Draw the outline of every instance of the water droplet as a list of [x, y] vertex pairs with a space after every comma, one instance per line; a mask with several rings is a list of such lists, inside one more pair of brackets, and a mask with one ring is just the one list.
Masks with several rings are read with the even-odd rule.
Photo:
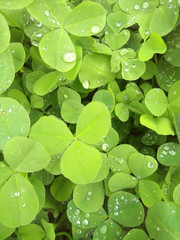
[[90, 214], [88, 213], [86, 213], [85, 216], [87, 218], [89, 218]]
[[143, 8], [145, 9], [149, 7], [149, 1], [148, 3], [147, 1], [143, 3]]
[[133, 63], [132, 68], [136, 68], [136, 65], [134, 64]]
[[125, 72], [128, 72], [129, 70], [129, 68], [125, 68]]
[[166, 151], [162, 151], [163, 156], [164, 155], [167, 155], [167, 152]]
[[91, 196], [92, 194], [92, 192], [88, 192], [88, 195]]
[[160, 231], [160, 228], [158, 227], [155, 229], [158, 231]]
[[37, 37], [42, 37], [42, 34], [40, 33], [35, 36]]
[[173, 208], [172, 211], [173, 214], [176, 212]]
[[91, 32], [94, 34], [98, 33], [100, 30], [101, 29], [97, 26], [92, 26], [91, 28]]
[[88, 220], [86, 219], [82, 221], [84, 222], [83, 223], [84, 225], [88, 225]]
[[45, 12], [44, 12], [46, 16], [49, 16], [50, 15], [50, 11], [49, 10], [45, 10]]
[[158, 101], [156, 99], [155, 103], [158, 104]]
[[103, 226], [100, 228], [100, 232], [103, 234], [106, 234], [107, 230], [107, 226]]
[[22, 203], [22, 207], [25, 207], [27, 205], [24, 203]]
[[138, 9], [140, 8], [138, 4], [136, 4], [135, 6], [134, 4], [134, 9], [136, 10], [140, 10]]
[[70, 63], [71, 62], [75, 61], [76, 57], [76, 56], [75, 52], [68, 52], [64, 54], [63, 57], [63, 61], [66, 62]]
[[2, 114], [5, 115], [7, 113], [4, 111], [2, 111]]
[[121, 26], [121, 22], [119, 21], [117, 21], [116, 24], [117, 27], [120, 27]]
[[116, 232], [116, 236], [120, 236], [121, 233], [118, 231]]
[[114, 215], [117, 216], [120, 214], [118, 212], [114, 212]]
[[109, 145], [106, 143], [105, 142], [102, 146], [102, 150], [105, 151], [109, 148]]
[[120, 164], [123, 164], [125, 162], [124, 158], [121, 158], [119, 161]]
[[169, 150], [169, 154], [172, 156], [176, 155], [176, 152], [173, 150]]
[[173, 91], [174, 96], [177, 92], [175, 91]]
[[76, 223], [79, 225], [80, 223], [80, 221], [78, 219]]
[[80, 213], [80, 210], [78, 209], [76, 209], [75, 214], [77, 217]]
[[44, 46], [42, 47], [43, 51], [46, 51], [47, 48]]
[[7, 2], [6, 5], [9, 6], [12, 4], [9, 2]]
[[41, 21], [40, 23], [39, 21], [36, 25], [37, 27], [41, 27], [42, 25]]
[[83, 81], [82, 84], [85, 89], [88, 89], [89, 87], [89, 81], [87, 79]]
[[68, 96], [67, 94], [66, 94], [64, 94], [64, 98], [66, 98], [67, 100]]
[[153, 168], [154, 166], [154, 164], [150, 162], [149, 161], [148, 166], [149, 168]]
[[145, 31], [146, 36], [147, 35], [151, 32], [147, 29]]
[[169, 149], [169, 147], [168, 146], [164, 146], [164, 150], [168, 151]]

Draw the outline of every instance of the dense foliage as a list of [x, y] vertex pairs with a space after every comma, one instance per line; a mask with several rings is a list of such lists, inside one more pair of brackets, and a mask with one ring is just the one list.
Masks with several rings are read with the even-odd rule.
[[180, 240], [180, 77], [180, 25], [178, 0], [99, 0], [95, 1], [37, 0], [0, 0], [0, 207], [0, 240], [53, 240], [57, 239], [130, 240]]

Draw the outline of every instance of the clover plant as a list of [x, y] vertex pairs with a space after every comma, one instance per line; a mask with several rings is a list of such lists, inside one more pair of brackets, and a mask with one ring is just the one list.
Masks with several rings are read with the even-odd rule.
[[180, 65], [180, 35], [179, 0], [52, 0], [0, 0], [0, 240], [111, 240], [180, 240]]

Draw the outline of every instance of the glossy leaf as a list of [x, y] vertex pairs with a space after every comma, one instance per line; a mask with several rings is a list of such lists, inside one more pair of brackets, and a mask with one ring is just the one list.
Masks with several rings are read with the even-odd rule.
[[0, 14], [0, 37], [1, 35], [0, 39], [1, 43], [0, 48], [0, 54], [5, 50], [6, 50], [10, 42], [10, 33], [7, 21], [6, 20], [2, 14]]

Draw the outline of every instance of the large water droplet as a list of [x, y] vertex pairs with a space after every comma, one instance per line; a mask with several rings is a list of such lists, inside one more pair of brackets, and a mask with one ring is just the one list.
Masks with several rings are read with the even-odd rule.
[[94, 34], [98, 33], [100, 30], [101, 29], [97, 26], [92, 26], [91, 28], [91, 32]]
[[107, 226], [103, 225], [105, 226], [103, 226], [100, 228], [100, 232], [103, 234], [106, 234], [107, 230]]
[[176, 152], [173, 150], [169, 150], [169, 154], [172, 156], [176, 155]]
[[138, 9], [140, 8], [138, 4], [136, 4], [135, 6], [134, 4], [134, 9], [136, 10], [140, 10]]
[[88, 225], [88, 220], [86, 219], [82, 221], [84, 222], [83, 223], [84, 225]]
[[121, 22], [119, 21], [117, 21], [116, 24], [117, 27], [120, 27], [121, 26]]
[[153, 168], [154, 166], [154, 164], [150, 162], [149, 161], [148, 166], [149, 168]]
[[89, 81], [87, 79], [83, 81], [82, 84], [85, 89], [88, 89], [89, 87]]
[[76, 56], [75, 52], [68, 52], [64, 54], [63, 57], [64, 62], [68, 62], [69, 63], [75, 61], [76, 57]]
[[47, 16], [51, 15], [50, 14], [50, 11], [49, 10], [45, 10], [44, 14]]
[[109, 148], [109, 145], [106, 143], [105, 142], [102, 146], [102, 150], [105, 151]]

